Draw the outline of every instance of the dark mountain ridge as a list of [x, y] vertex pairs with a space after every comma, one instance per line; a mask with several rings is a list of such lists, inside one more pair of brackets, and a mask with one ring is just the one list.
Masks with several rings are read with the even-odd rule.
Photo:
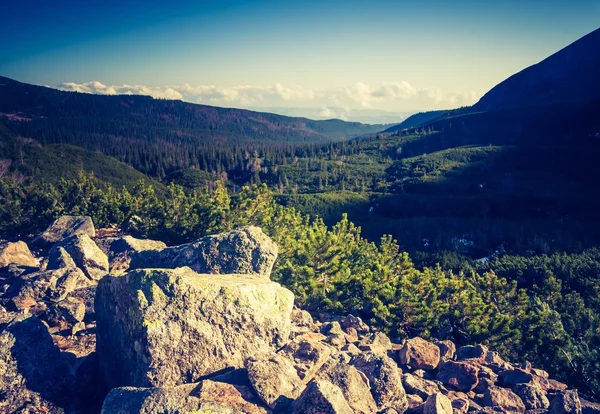
[[[600, 29], [597, 29], [535, 65], [529, 67], [513, 75], [490, 90], [474, 106], [446, 111], [430, 111], [414, 115], [399, 125], [389, 128], [384, 132], [393, 132], [425, 127], [447, 131], [460, 125], [461, 135], [479, 136], [476, 140], [485, 141], [490, 134], [495, 135], [498, 129], [509, 135], [505, 138], [513, 142], [527, 135], [537, 141], [544, 136], [571, 138], [575, 135], [582, 137], [600, 132], [600, 123], [596, 114], [600, 105]], [[563, 130], [572, 130], [569, 134]], [[483, 116], [484, 122], [478, 119]]]

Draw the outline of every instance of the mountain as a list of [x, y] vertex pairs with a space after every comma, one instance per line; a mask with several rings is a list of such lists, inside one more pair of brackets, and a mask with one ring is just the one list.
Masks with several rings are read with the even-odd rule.
[[[182, 101], [155, 99], [149, 96], [121, 95], [110, 96], [61, 91], [45, 87], [26, 84], [0, 76], [0, 114], [12, 120], [18, 120], [52, 129], [56, 121], [60, 123], [62, 128], [82, 130], [81, 125], [93, 120], [119, 124], [122, 133], [135, 135], [139, 127], [148, 127], [167, 135], [178, 136], [183, 140], [200, 141], [213, 140], [232, 143], [240, 141], [253, 142], [326, 142], [376, 132], [381, 129], [382, 125], [370, 125], [333, 119], [317, 121], [268, 113], [187, 103]], [[100, 133], [106, 132], [107, 126], [86, 125], [87, 129]]]
[[493, 110], [530, 106], [592, 101], [600, 99], [600, 30], [599, 28], [537, 64], [529, 67], [503, 81], [483, 96], [478, 103], [473, 106], [474, 111]]
[[514, 143], [523, 140], [539, 143], [549, 137], [553, 142], [593, 135], [600, 132], [600, 119], [595, 115], [600, 106], [600, 28], [587, 35], [535, 65], [529, 67], [503, 81], [488, 92], [474, 106], [448, 111], [433, 111], [421, 113], [409, 118], [399, 125], [389, 128], [384, 132], [393, 132], [420, 127], [428, 127], [454, 135], [458, 134], [471, 143], [497, 143], [503, 141]]
[[163, 185], [129, 166], [110, 157], [94, 151], [87, 150], [71, 145], [60, 144], [40, 145], [37, 141], [14, 136], [0, 121], [0, 179], [4, 176], [11, 176], [19, 181], [21, 177], [28, 177], [36, 181], [41, 180], [56, 184], [61, 179], [75, 179], [80, 172], [91, 174], [103, 183], [112, 185], [118, 188], [125, 186], [130, 188], [142, 181], [147, 185], [151, 185], [161, 193], [164, 189]]
[[401, 123], [393, 126], [383, 131], [387, 133], [391, 132], [395, 132], [406, 129], [415, 128], [435, 120], [440, 119], [448, 115], [450, 111], [446, 110], [441, 110], [437, 111], [430, 111], [422, 112], [412, 115], [405, 120]]
[[182, 169], [194, 168], [215, 173], [225, 173], [244, 178], [249, 174], [249, 158], [282, 158], [284, 151], [298, 145], [321, 145], [379, 131], [383, 125], [370, 125], [333, 119], [319, 121], [251, 111], [192, 104], [179, 101], [154, 99], [147, 96], [105, 96], [61, 91], [45, 87], [31, 85], [0, 77], [0, 118], [11, 132], [18, 136], [34, 140], [41, 145], [60, 144], [72, 145], [113, 157], [145, 174], [162, 179], [167, 175]]

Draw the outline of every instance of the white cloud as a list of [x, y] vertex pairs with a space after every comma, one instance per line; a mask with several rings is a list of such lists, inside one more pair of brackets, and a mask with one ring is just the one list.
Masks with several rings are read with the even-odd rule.
[[[375, 86], [359, 82], [349, 86], [329, 89], [312, 89], [297, 85], [283, 85], [279, 83], [269, 86], [240, 85], [229, 87], [223, 87], [212, 85], [195, 85], [185, 84], [177, 86], [107, 85], [97, 81], [82, 83], [66, 82], [59, 86], [60, 89], [87, 93], [111, 95], [120, 94], [130, 95], [134, 94], [145, 95], [165, 99], [177, 99], [204, 104], [237, 107], [301, 107], [322, 108], [323, 118], [327, 116], [345, 118], [349, 110], [362, 108], [367, 109], [395, 111], [421, 110], [457, 107], [474, 104], [482, 94], [471, 91], [463, 92], [447, 92], [435, 87], [418, 88], [405, 81], [386, 82]], [[338, 109], [344, 107], [344, 112]], [[335, 112], [330, 108], [336, 108]]]

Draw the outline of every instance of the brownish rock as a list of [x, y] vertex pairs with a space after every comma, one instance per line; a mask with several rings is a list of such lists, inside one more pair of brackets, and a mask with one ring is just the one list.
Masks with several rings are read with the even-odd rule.
[[477, 385], [479, 381], [478, 378], [479, 368], [474, 364], [466, 362], [449, 361], [442, 366], [435, 378], [440, 381], [445, 385], [459, 391], [468, 392], [474, 389]]
[[260, 402], [248, 387], [241, 385], [236, 385], [208, 380], [204, 380], [195, 389], [191, 391], [190, 395], [200, 399], [201, 401], [217, 403], [244, 413], [253, 414], [266, 414], [267, 410], [259, 405]]
[[495, 386], [489, 386], [485, 392], [483, 398], [483, 403], [488, 407], [497, 407], [508, 413], [525, 413], [526, 408], [522, 400], [513, 392], [509, 389]]
[[16, 242], [9, 242], [0, 244], [0, 268], [13, 264], [18, 266], [39, 267], [38, 260], [34, 257], [26, 243], [22, 241], [18, 241]]
[[437, 346], [419, 337], [415, 337], [406, 341], [401, 349], [398, 353], [399, 358], [401, 363], [410, 367], [413, 369], [421, 369], [430, 370], [434, 369], [438, 366], [440, 359], [440, 348]]

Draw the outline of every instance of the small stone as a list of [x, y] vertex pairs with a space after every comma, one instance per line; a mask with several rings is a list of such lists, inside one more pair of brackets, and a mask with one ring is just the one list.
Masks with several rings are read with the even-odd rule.
[[280, 355], [274, 355], [269, 358], [263, 358], [259, 359], [249, 358], [245, 364], [248, 374], [248, 378], [257, 395], [270, 408], [274, 408], [279, 401], [286, 398], [292, 400], [296, 399], [302, 391], [301, 386], [302, 382], [297, 373], [292, 362]]
[[441, 393], [436, 393], [428, 397], [423, 407], [423, 414], [453, 414], [453, 408], [450, 400], [445, 396]]
[[339, 387], [326, 380], [313, 380], [307, 386], [301, 395], [294, 401], [292, 413], [297, 414], [354, 414], [354, 412], [345, 399], [343, 394]]
[[353, 328], [357, 331], [358, 334], [362, 335], [366, 334], [370, 332], [369, 326], [364, 323], [361, 318], [357, 317], [353, 315], [349, 314], [342, 320], [341, 324], [344, 329]]

